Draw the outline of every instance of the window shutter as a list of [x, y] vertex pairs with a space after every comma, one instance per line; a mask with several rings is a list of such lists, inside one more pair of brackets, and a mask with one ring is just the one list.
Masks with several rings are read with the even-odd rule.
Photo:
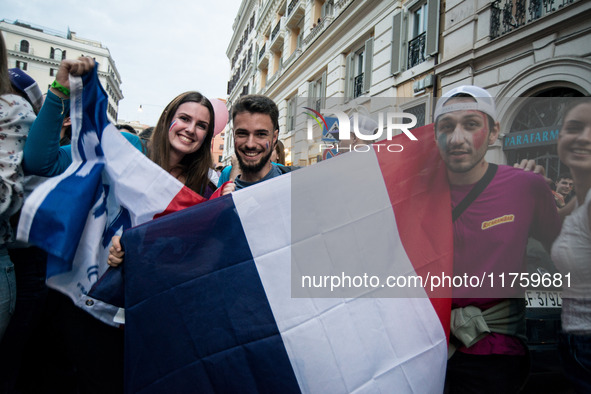
[[373, 58], [373, 37], [365, 41], [365, 57], [364, 61], [365, 63], [364, 67], [365, 69], [365, 73], [363, 83], [364, 92], [369, 92], [371, 85], [372, 76]]
[[433, 55], [438, 53], [439, 25], [439, 8], [440, 2], [437, 0], [428, 0], [428, 21], [425, 47], [427, 55]]
[[287, 101], [287, 112], [288, 112], [287, 116], [288, 124], [287, 123], [288, 132], [293, 131], [295, 128], [295, 121], [294, 123], [295, 115], [295, 103], [296, 97], [293, 97]]
[[308, 107], [312, 108], [314, 107], [315, 89], [315, 82], [311, 81], [313, 82], [309, 82], [308, 87]]
[[353, 65], [354, 57], [352, 52], [346, 58], [345, 64], [346, 68], [345, 73], [345, 84], [344, 95], [347, 101], [348, 100], [353, 97], [353, 83], [354, 63]]
[[321, 104], [321, 108], [325, 108], [326, 102], [326, 89], [327, 79], [327, 75], [326, 71], [324, 71], [321, 78], [321, 87], [320, 91], [321, 97], [320, 96]]
[[393, 75], [400, 73], [402, 67], [401, 63], [402, 55], [402, 45], [403, 41], [402, 24], [402, 12], [401, 12], [393, 16], [393, 31], [392, 48], [391, 71]]

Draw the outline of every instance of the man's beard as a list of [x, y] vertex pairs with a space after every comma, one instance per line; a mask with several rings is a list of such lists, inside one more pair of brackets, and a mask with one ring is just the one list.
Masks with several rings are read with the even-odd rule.
[[249, 174], [255, 174], [262, 170], [269, 161], [270, 163], [270, 158], [272, 154], [272, 149], [264, 156], [257, 162], [252, 164], [248, 164], [243, 161], [241, 156], [235, 148], [235, 153], [239, 163], [240, 167], [242, 173]]

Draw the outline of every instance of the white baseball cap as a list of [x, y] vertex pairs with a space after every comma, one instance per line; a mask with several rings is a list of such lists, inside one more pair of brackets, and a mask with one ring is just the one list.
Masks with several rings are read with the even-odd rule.
[[[491, 116], [496, 121], [497, 116], [495, 103], [493, 97], [485, 89], [471, 85], [464, 85], [455, 88], [445, 93], [437, 102], [434, 114], [434, 121], [436, 121], [439, 116], [451, 112], [461, 110], [477, 110]], [[448, 105], [444, 105], [449, 99], [460, 94], [465, 94], [475, 99], [475, 102], [456, 103]]]

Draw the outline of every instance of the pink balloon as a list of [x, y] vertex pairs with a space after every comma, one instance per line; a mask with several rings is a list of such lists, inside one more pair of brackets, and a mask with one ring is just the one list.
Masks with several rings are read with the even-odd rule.
[[228, 122], [229, 117], [229, 113], [226, 107], [226, 103], [221, 100], [217, 99], [209, 99], [213, 107], [215, 116], [214, 135], [215, 136], [222, 132]]

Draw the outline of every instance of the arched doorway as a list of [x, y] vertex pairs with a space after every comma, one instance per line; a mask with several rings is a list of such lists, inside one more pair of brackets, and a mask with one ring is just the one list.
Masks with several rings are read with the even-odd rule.
[[545, 168], [547, 176], [555, 181], [561, 173], [569, 171], [567, 167], [557, 157], [556, 144], [565, 106], [572, 97], [584, 97], [583, 93], [571, 87], [552, 87], [539, 90], [531, 96], [519, 101], [519, 106], [509, 127], [509, 131], [504, 138], [503, 149], [507, 157], [507, 163], [511, 164], [519, 162], [524, 159], [532, 159]]

